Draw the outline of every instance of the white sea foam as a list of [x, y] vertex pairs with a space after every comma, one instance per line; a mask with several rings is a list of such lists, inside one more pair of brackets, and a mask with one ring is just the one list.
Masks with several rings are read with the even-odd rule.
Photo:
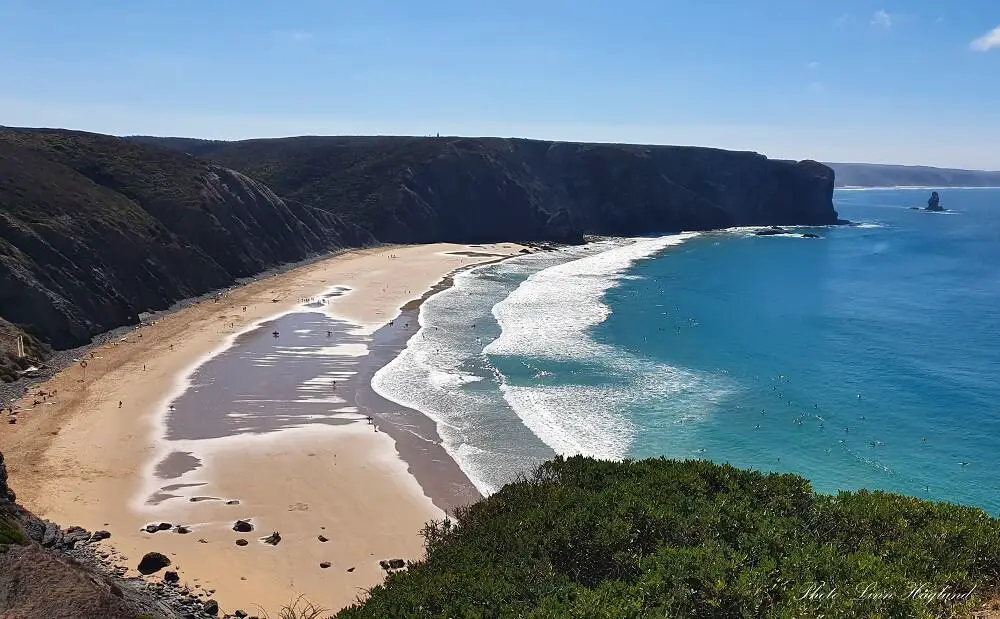
[[[609, 239], [583, 247], [527, 256], [457, 275], [453, 286], [428, 300], [421, 308], [418, 330], [402, 353], [375, 375], [371, 386], [384, 397], [427, 414], [436, 422], [444, 447], [480, 491], [488, 495], [517, 473], [528, 471], [555, 452], [613, 458], [628, 456], [635, 437], [628, 409], [644, 409], [669, 400], [671, 409], [683, 408], [692, 420], [710, 412], [727, 388], [715, 375], [709, 376], [642, 359], [594, 341], [589, 331], [608, 317], [611, 310], [602, 302], [606, 291], [630, 276], [626, 273], [634, 263], [693, 237], [694, 233], [643, 239]], [[587, 363], [597, 371], [591, 384], [555, 367], [528, 369], [527, 385], [508, 377], [490, 361], [520, 364], [526, 359], [538, 365]], [[500, 335], [483, 347], [484, 326], [497, 334], [490, 313], [502, 329]], [[674, 424], [678, 416], [667, 413], [651, 423]]]
[[638, 239], [632, 243], [546, 269], [531, 276], [503, 301], [494, 306], [493, 313], [502, 330], [501, 336], [485, 347], [483, 353], [495, 355], [539, 356], [570, 359], [585, 356], [594, 343], [580, 340], [580, 333], [606, 320], [611, 311], [601, 298], [636, 261], [652, 256], [668, 247], [681, 244], [699, 233], [683, 233], [671, 236]]
[[605, 293], [619, 282], [626, 270], [636, 262], [692, 238], [694, 232], [665, 237], [639, 240], [634, 243], [544, 270], [531, 276], [503, 301], [494, 306], [493, 312], [502, 328], [502, 334], [485, 348], [484, 353], [500, 357], [542, 358], [546, 361], [585, 361], [598, 364], [605, 375], [615, 379], [606, 385], [572, 384], [519, 386], [503, 382], [501, 389], [507, 401], [528, 428], [559, 454], [581, 454], [604, 458], [621, 458], [628, 455], [634, 438], [634, 426], [623, 412], [638, 404], [692, 395], [689, 411], [709, 410], [705, 405], [721, 395], [719, 381], [696, 373], [645, 360], [594, 340], [589, 334], [590, 329], [607, 319], [612, 310], [602, 301]]

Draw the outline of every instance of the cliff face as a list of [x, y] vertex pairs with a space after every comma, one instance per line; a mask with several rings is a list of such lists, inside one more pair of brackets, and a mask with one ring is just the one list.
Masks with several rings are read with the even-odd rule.
[[756, 154], [696, 148], [580, 144], [498, 139], [418, 138], [296, 138], [229, 143], [167, 138], [122, 138], [68, 131], [0, 128], [0, 317], [42, 340], [28, 339], [34, 352], [44, 343], [60, 349], [87, 343], [94, 334], [137, 321], [138, 314], [225, 286], [273, 266], [335, 249], [379, 242], [579, 241], [583, 234], [630, 235], [760, 224], [828, 224], [837, 221], [832, 204], [833, 172], [819, 163], [773, 161]]
[[163, 145], [179, 148], [259, 178], [281, 195], [336, 212], [386, 242], [529, 240], [574, 240], [582, 234], [627, 235], [752, 225], [837, 223], [832, 203], [834, 172], [820, 163], [775, 161], [753, 153], [689, 147], [579, 144], [491, 138], [332, 138], [306, 137], [235, 142], [158, 141]]

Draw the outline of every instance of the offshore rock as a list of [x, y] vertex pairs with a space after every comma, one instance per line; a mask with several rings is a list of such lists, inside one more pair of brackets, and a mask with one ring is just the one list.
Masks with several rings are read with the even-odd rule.
[[926, 210], [931, 211], [942, 211], [946, 210], [940, 206], [940, 200], [938, 192], [934, 191], [928, 200]]

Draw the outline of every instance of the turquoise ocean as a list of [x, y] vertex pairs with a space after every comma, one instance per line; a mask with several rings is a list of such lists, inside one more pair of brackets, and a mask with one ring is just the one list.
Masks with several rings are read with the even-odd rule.
[[[840, 216], [855, 225], [796, 229], [791, 236], [758, 237], [749, 229], [637, 239], [609, 239], [552, 253], [531, 255], [461, 273], [451, 288], [429, 299], [421, 309], [421, 328], [401, 355], [377, 374], [372, 385], [385, 397], [424, 412], [436, 421], [445, 447], [481, 491], [487, 494], [556, 453], [612, 458], [702, 458], [737, 466], [804, 475], [819, 492], [870, 488], [982, 507], [992, 514], [1000, 512], [1000, 340], [1000, 189], [939, 189], [947, 213], [918, 212], [908, 207], [925, 204], [930, 189], [837, 190], [834, 201]], [[808, 231], [822, 238], [801, 238]]]

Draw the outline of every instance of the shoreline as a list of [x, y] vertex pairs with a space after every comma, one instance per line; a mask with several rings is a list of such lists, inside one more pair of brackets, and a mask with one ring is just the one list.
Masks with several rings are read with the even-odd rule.
[[[409, 341], [420, 329], [418, 320], [422, 305], [430, 298], [454, 286], [454, 277], [462, 272], [511, 259], [521, 253], [455, 269], [417, 299], [413, 299], [403, 306], [391, 325], [387, 324], [373, 335], [369, 355], [374, 361], [365, 365], [353, 400], [361, 411], [372, 416], [380, 429], [390, 435], [395, 442], [401, 459], [408, 464], [408, 471], [417, 481], [434, 504], [449, 516], [454, 514], [455, 509], [479, 500], [484, 497], [444, 447], [435, 421], [420, 410], [402, 405], [381, 396], [371, 386], [371, 377], [405, 350]], [[409, 330], [404, 326], [408, 323], [418, 325], [417, 329]]]
[[[423, 555], [419, 528], [479, 494], [437, 440], [436, 424], [422, 413], [381, 399], [370, 387], [370, 376], [400, 352], [415, 331], [395, 328], [410, 315], [414, 324], [422, 301], [449, 285], [454, 274], [462, 269], [521, 254], [519, 245], [502, 243], [502, 249], [454, 245], [411, 246], [344, 252], [230, 290], [219, 303], [202, 300], [155, 314], [153, 322], [123, 329], [127, 337], [90, 347], [89, 371], [71, 365], [47, 380], [36, 379], [17, 423], [0, 432], [14, 487], [26, 508], [61, 524], [111, 530], [112, 557], [117, 557], [132, 571], [142, 553], [153, 550], [171, 555], [183, 582], [214, 597], [227, 609], [254, 603], [273, 609], [301, 594], [325, 606], [345, 605], [384, 578], [378, 560]], [[299, 310], [302, 301], [338, 284], [354, 289], [326, 309], [368, 332], [369, 349], [355, 379], [354, 400], [378, 417], [380, 432], [370, 432], [364, 423], [278, 432], [269, 438], [241, 437], [215, 450], [206, 466], [221, 497], [240, 496], [239, 505], [174, 499], [148, 509], [116, 513], [110, 505], [137, 507], [128, 501], [143, 492], [142, 479], [158, 464], [157, 414], [182, 391], [190, 374], [233, 345], [240, 336]], [[232, 521], [250, 516], [256, 525], [251, 538], [281, 529], [283, 540], [276, 550], [267, 545], [233, 546]], [[141, 532], [154, 514], [191, 529], [194, 535]], [[336, 569], [322, 571], [316, 564], [331, 559]], [[238, 307], [246, 302], [253, 306], [244, 318]], [[315, 541], [317, 535], [330, 538], [330, 545]], [[381, 262], [395, 253], [405, 260]]]

